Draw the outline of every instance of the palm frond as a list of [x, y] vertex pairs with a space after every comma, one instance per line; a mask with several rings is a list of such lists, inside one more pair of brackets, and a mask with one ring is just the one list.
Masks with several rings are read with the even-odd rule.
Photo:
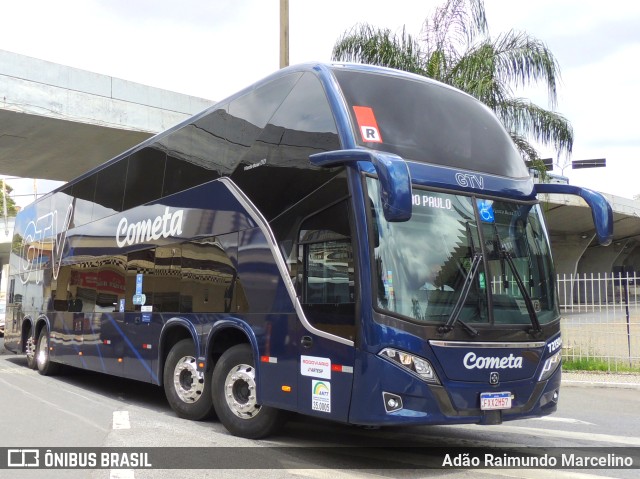
[[528, 162], [534, 162], [539, 160], [539, 156], [536, 150], [526, 138], [514, 132], [510, 132], [511, 138], [524, 160]]
[[509, 86], [496, 74], [495, 61], [495, 50], [493, 44], [487, 40], [467, 50], [451, 70], [448, 82], [454, 86], [474, 96], [494, 110], [506, 99], [510, 97], [511, 93]]
[[476, 35], [484, 35], [488, 29], [483, 0], [448, 0], [443, 6], [437, 8], [431, 19], [426, 19], [423, 28], [423, 41], [436, 50], [447, 51], [456, 45], [464, 47], [472, 43]]
[[553, 54], [544, 43], [524, 32], [511, 31], [501, 35], [493, 42], [495, 50], [495, 62], [496, 74], [505, 82], [521, 87], [540, 82], [544, 82], [547, 88], [551, 108], [555, 108], [557, 99], [556, 84], [559, 80], [560, 74], [560, 68]]
[[514, 131], [521, 135], [526, 135], [544, 144], [552, 145], [559, 154], [571, 155], [573, 143], [573, 130], [568, 120], [559, 114], [540, 107], [525, 99], [517, 98], [504, 101], [496, 112], [508, 131]]
[[389, 67], [424, 75], [421, 59], [422, 55], [419, 44], [403, 29], [400, 34], [394, 34], [388, 29], [379, 29], [366, 24], [359, 24], [344, 34], [335, 44], [332, 53], [332, 59], [338, 61], [357, 62]]

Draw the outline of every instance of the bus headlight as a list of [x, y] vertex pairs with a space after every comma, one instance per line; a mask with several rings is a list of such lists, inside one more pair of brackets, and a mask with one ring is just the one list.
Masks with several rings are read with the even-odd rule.
[[561, 356], [562, 351], [560, 350], [552, 356], [546, 360], [539, 378], [539, 382], [547, 379], [554, 373], [557, 368], [561, 363], [562, 355]]
[[390, 348], [386, 348], [378, 353], [378, 355], [393, 362], [403, 368], [425, 381], [430, 383], [441, 384], [430, 362], [423, 358], [401, 351]]

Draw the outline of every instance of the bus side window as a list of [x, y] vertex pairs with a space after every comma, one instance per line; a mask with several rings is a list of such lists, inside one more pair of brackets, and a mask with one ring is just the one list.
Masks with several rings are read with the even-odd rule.
[[353, 258], [350, 239], [341, 241], [331, 241], [308, 244], [305, 249], [305, 270], [303, 292], [303, 299], [305, 304], [328, 304], [337, 305], [354, 302], [353, 281]]
[[308, 218], [302, 224], [299, 236], [299, 263], [302, 268], [302, 274], [298, 276], [298, 286], [304, 311], [310, 323], [318, 329], [353, 340], [355, 335], [355, 293], [353, 252], [351, 240], [347, 202], [343, 201]]

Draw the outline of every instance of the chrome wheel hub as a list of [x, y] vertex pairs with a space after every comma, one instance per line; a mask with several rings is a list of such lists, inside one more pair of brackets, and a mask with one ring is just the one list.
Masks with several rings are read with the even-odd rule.
[[238, 417], [242, 419], [250, 419], [256, 416], [260, 412], [260, 407], [256, 402], [256, 393], [255, 370], [252, 365], [240, 364], [232, 369], [228, 374], [225, 380], [224, 389], [225, 397], [227, 404], [232, 412]]
[[36, 349], [34, 340], [32, 337], [28, 337], [26, 345], [25, 350], [26, 355], [29, 360], [32, 360], [35, 356]]
[[173, 376], [174, 388], [179, 398], [186, 403], [194, 403], [200, 399], [204, 390], [204, 373], [198, 371], [197, 367], [196, 358], [187, 356], [180, 359], [176, 365]]

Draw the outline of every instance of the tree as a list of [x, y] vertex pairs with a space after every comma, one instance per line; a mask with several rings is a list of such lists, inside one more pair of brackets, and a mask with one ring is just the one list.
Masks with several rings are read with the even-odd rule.
[[15, 217], [18, 211], [17, 206], [14, 200], [9, 196], [14, 189], [5, 182], [5, 194], [3, 195], [0, 187], [0, 216], [4, 215], [4, 202], [6, 197], [7, 205], [7, 215], [10, 217]]
[[[420, 40], [417, 40], [403, 29], [399, 34], [365, 24], [357, 25], [343, 35], [334, 46], [332, 56], [336, 61], [352, 61], [390, 67], [429, 77], [463, 90], [489, 106], [503, 123], [525, 160], [540, 164], [539, 155], [529, 139], [554, 147], [558, 155], [570, 155], [573, 143], [573, 130], [567, 119], [553, 111], [557, 102], [556, 83], [560, 76], [560, 68], [554, 56], [544, 43], [526, 33], [512, 30], [493, 39], [489, 35], [483, 0], [447, 0], [424, 24]], [[545, 109], [526, 99], [515, 96], [515, 90], [541, 82], [546, 85], [551, 110]]]

